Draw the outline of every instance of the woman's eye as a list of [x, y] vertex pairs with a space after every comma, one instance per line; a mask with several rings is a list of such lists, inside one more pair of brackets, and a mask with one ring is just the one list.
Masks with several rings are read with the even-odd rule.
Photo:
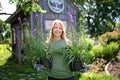
[[63, 29], [61, 27], [58, 29]]
[[63, 29], [60, 27], [54, 27], [54, 29]]
[[54, 27], [54, 29], [57, 29], [57, 27]]

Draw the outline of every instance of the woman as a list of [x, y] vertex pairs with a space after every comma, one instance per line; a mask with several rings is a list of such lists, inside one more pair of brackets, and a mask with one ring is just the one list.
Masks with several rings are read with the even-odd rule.
[[56, 20], [54, 21], [53, 21], [51, 30], [50, 31], [50, 32], [47, 42], [49, 46], [49, 50], [52, 57], [52, 68], [51, 68], [48, 76], [48, 80], [74, 80], [73, 71], [72, 73], [70, 69], [69, 66], [64, 59], [65, 58], [64, 51], [66, 51], [65, 49], [67, 46], [68, 44], [70, 47], [71, 42], [70, 40], [66, 38], [65, 28], [62, 21], [60, 20]]

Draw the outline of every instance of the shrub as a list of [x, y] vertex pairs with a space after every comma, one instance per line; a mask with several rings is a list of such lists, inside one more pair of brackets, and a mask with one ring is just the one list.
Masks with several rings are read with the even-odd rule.
[[115, 58], [115, 55], [116, 57], [118, 50], [119, 52], [119, 44], [116, 42], [111, 42], [111, 43], [105, 46], [106, 45], [99, 45], [98, 47], [98, 45], [92, 48], [90, 52], [90, 54], [94, 56], [95, 60], [97, 58], [101, 58], [101, 57], [109, 61], [110, 60], [113, 58]]
[[94, 45], [94, 41], [91, 39], [87, 38], [86, 37], [84, 41], [88, 51], [90, 51]]
[[101, 73], [91, 72], [93, 73], [89, 72], [91, 73], [86, 73], [86, 75], [82, 75], [79, 80], [118, 80], [114, 78], [105, 74], [106, 73]]
[[0, 66], [4, 65], [6, 63], [10, 56], [11, 58], [12, 54], [8, 49], [7, 51], [8, 47], [11, 51], [12, 50], [9, 44], [0, 44]]
[[120, 38], [120, 32], [114, 31], [112, 32], [106, 32], [106, 33], [99, 36], [99, 40], [101, 44], [109, 44], [111, 42], [119, 42]]
[[99, 45], [94, 46], [91, 50], [90, 53], [92, 56], [93, 54], [93, 58], [96, 59], [104, 56], [103, 53], [104, 47]]
[[110, 42], [110, 44], [104, 47], [104, 52], [103, 50], [104, 57], [105, 58], [103, 59], [110, 60], [116, 56], [119, 50], [119, 44], [116, 42]]

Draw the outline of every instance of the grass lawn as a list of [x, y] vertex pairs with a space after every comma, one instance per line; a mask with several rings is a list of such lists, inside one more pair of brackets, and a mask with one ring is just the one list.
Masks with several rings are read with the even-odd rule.
[[44, 71], [42, 72], [38, 71], [34, 69], [28, 65], [20, 65], [15, 63], [13, 59], [13, 63], [11, 60], [9, 61], [5, 64], [6, 65], [0, 66], [0, 71], [1, 69], [0, 74], [0, 80], [46, 80], [47, 74], [48, 73]]
[[8, 50], [7, 49], [7, 48], [11, 49], [11, 47], [7, 44], [0, 44], [0, 80], [46, 80], [47, 74], [47, 72], [45, 71], [41, 72], [34, 69], [30, 66], [28, 65], [22, 65], [16, 64], [15, 59], [11, 59], [12, 55], [12, 53]]
[[11, 55], [12, 57], [12, 53], [6, 49], [9, 48], [11, 51], [11, 47], [7, 44], [0, 44], [0, 66], [4, 65], [7, 61], [7, 60]]

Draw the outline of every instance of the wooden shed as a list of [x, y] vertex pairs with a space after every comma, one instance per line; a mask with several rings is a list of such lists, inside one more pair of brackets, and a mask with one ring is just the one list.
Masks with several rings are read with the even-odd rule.
[[20, 21], [23, 25], [24, 23], [24, 19], [28, 19], [27, 20], [29, 23], [31, 31], [33, 31], [36, 25], [36, 21], [35, 19], [36, 15], [38, 17], [38, 21], [41, 29], [44, 34], [46, 35], [51, 26], [52, 21], [56, 19], [59, 19], [63, 21], [65, 26], [66, 26], [66, 30], [70, 25], [69, 26], [70, 22], [68, 16], [68, 12], [70, 12], [72, 14], [73, 18], [74, 27], [76, 28], [77, 26], [77, 18], [79, 10], [75, 5], [72, 5], [74, 4], [69, 1], [71, 0], [39, 0], [39, 5], [40, 5], [42, 9], [46, 10], [47, 12], [46, 14], [38, 13], [39, 12], [33, 13], [35, 12], [30, 12], [30, 14], [25, 15], [23, 10], [19, 9], [16, 10], [6, 21], [6, 22], [11, 24], [11, 28], [12, 36], [11, 35], [12, 43], [12, 48], [13, 52], [17, 54], [18, 58], [18, 62], [21, 63], [20, 60], [21, 62], [21, 57], [20, 57], [22, 53], [21, 51], [21, 47], [20, 43], [22, 40], [22, 34], [18, 19], [19, 19], [20, 16], [21, 19]]

